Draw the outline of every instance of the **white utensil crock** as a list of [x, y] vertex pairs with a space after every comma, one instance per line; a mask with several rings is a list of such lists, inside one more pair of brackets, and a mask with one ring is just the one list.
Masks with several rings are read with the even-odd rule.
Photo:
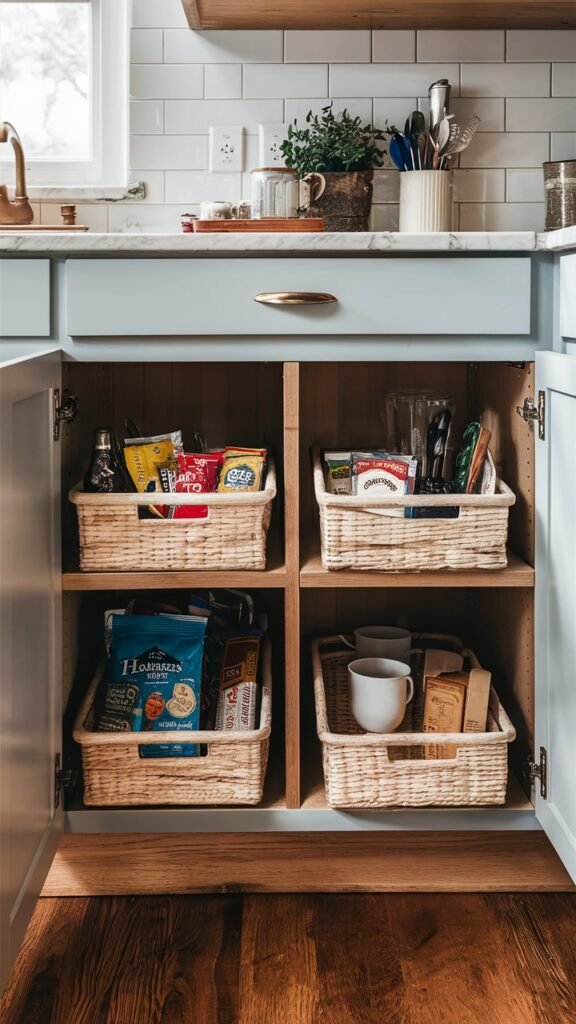
[[451, 230], [452, 210], [452, 175], [451, 171], [428, 170], [402, 171], [400, 180], [399, 231], [404, 232], [420, 233], [427, 232], [447, 232]]

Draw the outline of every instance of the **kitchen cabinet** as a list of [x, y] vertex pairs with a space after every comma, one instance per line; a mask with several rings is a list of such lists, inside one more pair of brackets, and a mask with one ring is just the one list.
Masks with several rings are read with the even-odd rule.
[[504, 5], [497, 0], [476, 0], [466, 3], [461, 0], [406, 0], [401, 5], [393, 0], [372, 0], [369, 6], [359, 0], [318, 0], [312, 6], [303, 0], [285, 0], [281, 6], [272, 4], [267, 0], [247, 0], [240, 5], [232, 0], [181, 0], [191, 29], [345, 29], [374, 28], [403, 29], [558, 28], [576, 27], [576, 12], [572, 0], [508, 0]]
[[[305, 346], [317, 327], [314, 310], [303, 310], [267, 347], [264, 361], [251, 337], [226, 336], [206, 343], [213, 359], [194, 360], [195, 333], [206, 330], [200, 295], [190, 304], [191, 324], [180, 336], [180, 360], [164, 347], [175, 322], [154, 342], [148, 336], [163, 324], [153, 305], [169, 310], [177, 261], [192, 290], [211, 273], [224, 282], [218, 259], [147, 260], [126, 273], [154, 283], [154, 301], [136, 334], [126, 319], [135, 293], [113, 285], [116, 270], [137, 260], [103, 259], [93, 278], [102, 303], [102, 283], [111, 271], [106, 302], [112, 309], [108, 338], [95, 300], [93, 333], [69, 338], [83, 311], [70, 301], [81, 260], [62, 261], [59, 271], [70, 300], [60, 304], [62, 351], [28, 356], [1, 369], [3, 433], [15, 442], [1, 449], [1, 546], [3, 683], [2, 721], [4, 802], [3, 841], [19, 853], [3, 882], [1, 924], [11, 958], [64, 826], [53, 782], [58, 757], [70, 749], [71, 704], [93, 669], [100, 646], [103, 610], [135, 590], [220, 584], [257, 591], [269, 609], [274, 656], [275, 712], [268, 784], [262, 808], [84, 808], [78, 790], [64, 793], [65, 827], [74, 843], [69, 871], [60, 870], [60, 892], [113, 892], [115, 886], [142, 885], [135, 862], [141, 851], [149, 866], [162, 850], [163, 886], [171, 884], [170, 857], [179, 858], [194, 834], [256, 833], [249, 842], [252, 858], [261, 832], [321, 832], [350, 830], [456, 834], [480, 831], [487, 837], [542, 827], [576, 879], [576, 824], [571, 794], [576, 707], [573, 686], [576, 563], [571, 527], [576, 485], [571, 449], [576, 423], [576, 356], [540, 350], [548, 342], [542, 326], [551, 315], [551, 275], [525, 272], [524, 261], [510, 256], [511, 275], [530, 310], [529, 332], [521, 344], [533, 357], [515, 360], [517, 337], [470, 338], [451, 351], [449, 341], [429, 337], [423, 328], [399, 343], [377, 334], [366, 358], [361, 337], [346, 336], [346, 360], [335, 359], [329, 330], [316, 339], [310, 353], [325, 345], [324, 357], [305, 356]], [[345, 813], [326, 807], [313, 716], [309, 637], [389, 619], [406, 619], [411, 627], [461, 633], [494, 672], [499, 692], [518, 732], [507, 802], [503, 808]], [[493, 432], [492, 446], [499, 471], [519, 499], [511, 512], [509, 566], [497, 572], [329, 573], [321, 567], [308, 449], [315, 443], [335, 448], [350, 442], [352, 432], [369, 445], [380, 441], [384, 392], [409, 387], [447, 390], [455, 398], [460, 425], [481, 411]], [[57, 497], [81, 478], [95, 427], [132, 415], [147, 433], [179, 425], [187, 435], [197, 425], [215, 445], [235, 438], [275, 448], [281, 495], [272, 525], [269, 564], [262, 573], [79, 573], [75, 559], [73, 509]], [[306, 259], [310, 277], [346, 295], [349, 259]], [[67, 390], [78, 396], [81, 415], [54, 439], [52, 417]], [[260, 260], [234, 260], [245, 295], [261, 289]], [[489, 276], [477, 277], [474, 260], [454, 261], [465, 265], [476, 284], [475, 311], [490, 303]], [[178, 887], [200, 885], [192, 853], [174, 869]], [[535, 807], [519, 779], [528, 757], [536, 783]], [[540, 747], [546, 751], [546, 797], [540, 793]], [[264, 869], [263, 886], [283, 888], [280, 874]], [[283, 271], [299, 273], [298, 261], [278, 259]], [[388, 260], [369, 260], [385, 280]], [[514, 884], [509, 868], [500, 877], [500, 886]], [[517, 415], [526, 400], [535, 417]], [[303, 358], [289, 358], [297, 341]], [[411, 258], [397, 261], [409, 273]]]
[[0, 338], [23, 337], [50, 337], [50, 259], [13, 260], [5, 258], [0, 260]]

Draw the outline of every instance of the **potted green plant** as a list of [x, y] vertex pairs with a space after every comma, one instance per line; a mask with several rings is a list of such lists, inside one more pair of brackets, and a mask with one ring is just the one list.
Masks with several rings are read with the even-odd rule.
[[[305, 217], [323, 217], [327, 231], [368, 231], [373, 187], [373, 170], [383, 165], [384, 149], [380, 144], [385, 138], [385, 134], [370, 124], [362, 124], [361, 117], [353, 117], [345, 110], [335, 116], [331, 104], [323, 108], [321, 116], [315, 115], [311, 111], [307, 114], [305, 127], [299, 127], [296, 120], [288, 128], [287, 139], [281, 144], [281, 151], [288, 167], [293, 168], [301, 179], [313, 174], [310, 188], [312, 195], [305, 212]], [[315, 186], [320, 179], [320, 187]]]

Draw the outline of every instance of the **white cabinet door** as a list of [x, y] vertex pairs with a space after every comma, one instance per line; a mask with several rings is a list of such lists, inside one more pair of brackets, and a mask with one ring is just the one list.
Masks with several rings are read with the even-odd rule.
[[5, 983], [57, 845], [62, 825], [62, 811], [56, 804], [54, 788], [55, 760], [61, 749], [61, 679], [59, 445], [53, 441], [53, 391], [60, 386], [60, 352], [0, 365], [0, 836], [0, 990]]
[[536, 742], [535, 761], [539, 761], [541, 747], [546, 753], [547, 794], [542, 796], [540, 782], [536, 779], [536, 815], [572, 877], [576, 880], [576, 449], [576, 357], [546, 352], [536, 356], [536, 383], [545, 400], [545, 436], [536, 440], [537, 521], [536, 658]]

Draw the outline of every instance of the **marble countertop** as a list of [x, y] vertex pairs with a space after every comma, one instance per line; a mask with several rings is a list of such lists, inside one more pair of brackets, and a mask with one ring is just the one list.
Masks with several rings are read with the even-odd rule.
[[443, 252], [486, 251], [502, 252], [521, 251], [559, 251], [576, 247], [576, 226], [559, 231], [543, 233], [527, 232], [467, 232], [414, 234], [390, 232], [342, 233], [271, 233], [159, 234], [36, 232], [0, 231], [0, 252], [11, 253], [97, 254], [102, 253], [160, 253], [309, 252]]

